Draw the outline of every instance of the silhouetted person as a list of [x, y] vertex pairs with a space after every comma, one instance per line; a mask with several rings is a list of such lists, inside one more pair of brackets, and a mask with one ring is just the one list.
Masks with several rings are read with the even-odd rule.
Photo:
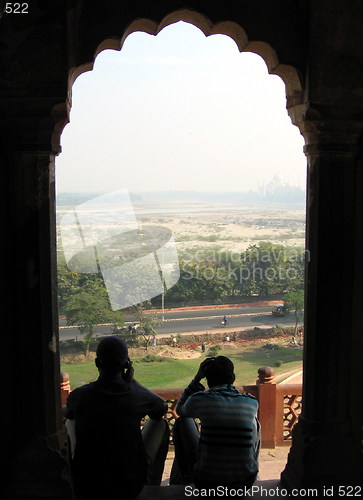
[[[128, 350], [125, 342], [120, 337], [104, 337], [98, 344], [95, 362], [100, 374], [96, 381], [73, 390], [67, 399], [66, 418], [75, 421], [75, 435], [76, 441], [71, 465], [75, 490], [78, 499], [104, 500], [127, 499], [136, 497], [145, 484], [160, 484], [169, 442], [169, 428], [166, 420], [162, 418], [168, 408], [164, 400], [136, 382], [133, 376], [134, 371], [128, 355]], [[140, 421], [147, 414], [150, 418], [140, 432]]]
[[[223, 356], [206, 358], [201, 364], [196, 375], [179, 399], [176, 410], [180, 417], [176, 421], [173, 432], [175, 451], [175, 457], [171, 477], [170, 484], [183, 484], [194, 483], [197, 488], [214, 488], [221, 486], [232, 488], [250, 488], [256, 479], [258, 471], [258, 458], [260, 446], [260, 426], [257, 418], [258, 402], [251, 394], [242, 394], [232, 385], [235, 379], [233, 362], [228, 358]], [[209, 390], [205, 391], [204, 387], [200, 382], [203, 377], [207, 379]], [[200, 434], [194, 419], [200, 419], [201, 426]]]

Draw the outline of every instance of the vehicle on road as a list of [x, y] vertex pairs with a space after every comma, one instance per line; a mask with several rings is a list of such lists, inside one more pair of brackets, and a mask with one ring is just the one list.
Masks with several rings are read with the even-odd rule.
[[272, 315], [275, 316], [285, 316], [287, 312], [286, 307], [284, 304], [276, 304], [278, 305], [274, 305], [272, 309]]

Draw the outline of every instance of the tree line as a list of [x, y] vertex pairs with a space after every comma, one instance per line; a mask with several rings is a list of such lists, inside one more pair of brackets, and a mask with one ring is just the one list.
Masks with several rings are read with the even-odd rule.
[[[242, 253], [211, 249], [185, 250], [179, 257], [180, 278], [177, 283], [164, 294], [165, 302], [168, 307], [202, 302], [219, 303], [227, 299], [243, 301], [245, 297], [256, 296], [260, 299], [265, 299], [272, 295], [298, 292], [300, 303], [297, 309], [301, 310], [303, 297], [305, 252], [302, 248], [291, 247], [264, 242], [251, 245]], [[81, 333], [86, 333], [86, 344], [92, 338], [94, 326], [101, 323], [112, 323], [115, 329], [122, 327], [124, 322], [122, 311], [112, 311], [103, 279], [102, 274], [80, 273], [69, 270], [63, 257], [60, 254], [58, 265], [58, 294], [60, 314], [66, 316], [68, 325], [77, 325]], [[140, 305], [135, 305], [133, 312], [138, 314], [146, 307], [160, 307], [160, 297], [156, 297]], [[294, 310], [297, 308], [291, 304], [290, 309]]]
[[[218, 303], [227, 298], [239, 298], [257, 296], [261, 299], [265, 299], [270, 296], [304, 289], [305, 250], [301, 248], [278, 245], [267, 242], [260, 242], [259, 244], [251, 245], [242, 253], [203, 249], [182, 252], [179, 259], [180, 278], [177, 283], [165, 293], [165, 302], [174, 306], [208, 300], [212, 303]], [[58, 287], [59, 309], [60, 314], [67, 314], [72, 309], [77, 308], [76, 301], [84, 307], [88, 303], [94, 315], [99, 314], [104, 310], [110, 310], [109, 322], [120, 320], [120, 316], [111, 311], [106, 290], [101, 273], [97, 274], [77, 273], [68, 269], [64, 259], [60, 258], [58, 266]], [[160, 306], [160, 296], [150, 300], [150, 305]]]
[[[301, 248], [278, 245], [267, 242], [262, 242], [250, 246], [242, 253], [203, 249], [195, 251], [185, 251], [180, 255], [179, 262], [180, 277], [177, 283], [165, 293], [165, 302], [175, 305], [208, 300], [217, 303], [227, 298], [258, 296], [261, 300], [273, 295], [304, 289], [305, 250]], [[58, 267], [58, 293], [60, 314], [67, 314], [72, 305], [76, 301], [87, 303], [98, 303], [98, 307], [93, 307], [95, 315], [104, 309], [110, 309], [106, 290], [101, 273], [97, 274], [77, 273], [68, 269], [64, 259], [60, 257]], [[151, 305], [160, 306], [160, 297], [151, 300]], [[115, 321], [119, 319], [117, 314], [111, 314], [110, 318]]]
[[305, 250], [301, 248], [278, 245], [267, 242], [260, 242], [259, 244], [251, 245], [242, 253], [210, 250], [205, 249], [192, 253], [185, 252], [180, 258], [180, 280], [164, 294], [166, 303], [175, 305], [208, 300], [217, 303], [227, 298], [239, 298], [257, 296], [261, 299], [265, 299], [272, 295], [285, 293], [304, 289]]

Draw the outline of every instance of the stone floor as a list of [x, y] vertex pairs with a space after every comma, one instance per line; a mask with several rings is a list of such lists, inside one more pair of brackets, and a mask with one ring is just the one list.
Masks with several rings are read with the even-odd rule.
[[[273, 449], [261, 449], [260, 452], [259, 469], [260, 467], [259, 475], [259, 479], [263, 481], [268, 480], [279, 480], [280, 474], [284, 468], [287, 461], [287, 457], [290, 447], [288, 446], [281, 447], [277, 447]], [[174, 453], [173, 447], [171, 447], [169, 451], [165, 465], [162, 483], [163, 486], [169, 485], [169, 480], [172, 463], [173, 463]]]
[[[250, 495], [257, 500], [261, 498], [280, 496], [278, 492], [280, 475], [285, 466], [289, 450], [289, 446], [285, 446], [272, 449], [262, 449], [260, 452], [260, 465], [259, 480], [256, 482]], [[173, 447], [171, 448], [166, 461], [162, 483], [162, 487], [152, 486], [145, 487], [137, 500], [178, 500], [196, 496], [193, 492], [191, 485], [187, 491], [185, 486], [169, 486], [169, 477], [174, 455]], [[269, 495], [268, 490], [272, 490]]]

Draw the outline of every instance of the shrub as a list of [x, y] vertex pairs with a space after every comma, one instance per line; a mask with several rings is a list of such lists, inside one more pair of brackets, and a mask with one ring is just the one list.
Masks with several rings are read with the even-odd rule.
[[221, 346], [217, 344], [212, 346], [211, 346], [208, 351], [208, 356], [217, 356], [221, 348]]
[[143, 362], [147, 363], [154, 362], [160, 362], [165, 361], [165, 359], [161, 357], [155, 355], [149, 354], [139, 360], [139, 362]]
[[266, 349], [273, 350], [280, 350], [284, 347], [278, 344], [267, 343], [261, 348], [262, 350]]
[[279, 335], [281, 335], [285, 333], [285, 329], [279, 325], [276, 325], [274, 328], [274, 334]]

